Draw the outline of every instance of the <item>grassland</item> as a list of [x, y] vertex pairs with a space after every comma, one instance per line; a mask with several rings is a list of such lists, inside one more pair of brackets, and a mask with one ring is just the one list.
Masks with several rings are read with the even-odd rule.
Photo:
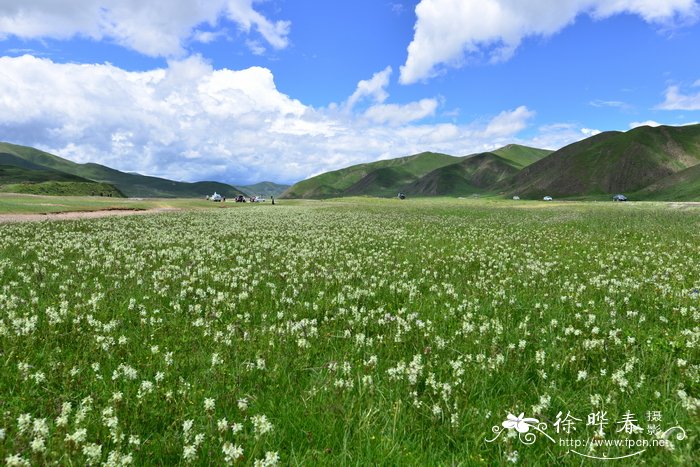
[[[659, 440], [670, 427], [682, 427], [688, 435], [681, 441], [678, 430], [665, 434], [672, 447], [649, 447], [628, 460], [649, 465], [692, 465], [699, 450], [700, 400], [700, 209], [656, 203], [551, 203], [437, 199], [411, 200], [338, 199], [325, 201], [241, 206], [99, 220], [0, 225], [0, 453], [6, 462], [41, 464], [239, 465], [497, 465], [515, 462], [530, 465], [580, 465], [587, 461], [557, 440]], [[547, 425], [534, 428], [522, 434], [502, 426], [508, 415], [523, 414]], [[614, 447], [577, 448], [583, 455], [630, 456], [640, 448]], [[621, 421], [628, 412], [645, 432], [627, 434]], [[579, 418], [571, 435], [563, 433], [566, 414]], [[588, 415], [598, 413], [603, 431], [587, 425]]]
[[219, 209], [232, 207], [236, 204], [231, 202], [221, 203], [214, 203], [200, 199], [178, 198], [174, 199], [168, 198], [160, 199], [156, 198], [132, 199], [89, 196], [54, 196], [32, 195], [0, 192], [0, 214], [37, 214], [82, 211], [113, 210], [142, 210], [163, 208], [178, 209]]

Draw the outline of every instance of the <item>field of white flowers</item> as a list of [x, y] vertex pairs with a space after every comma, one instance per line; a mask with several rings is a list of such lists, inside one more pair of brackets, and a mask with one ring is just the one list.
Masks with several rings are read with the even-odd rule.
[[[311, 465], [560, 464], [581, 465], [585, 456], [630, 457], [627, 461], [674, 465], [695, 463], [700, 449], [700, 210], [648, 205], [572, 204], [561, 206], [470, 201], [355, 201], [244, 207], [93, 220], [0, 225], [0, 460], [8, 465], [226, 465]], [[559, 439], [622, 439], [669, 439], [667, 446], [644, 449], [627, 446], [569, 448], [558, 444]], [[620, 421], [631, 414], [637, 428], [628, 431]], [[685, 437], [664, 433], [670, 427], [682, 427]]]

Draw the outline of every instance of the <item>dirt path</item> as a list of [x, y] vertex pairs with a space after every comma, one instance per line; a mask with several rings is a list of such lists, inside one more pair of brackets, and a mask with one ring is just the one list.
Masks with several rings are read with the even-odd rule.
[[176, 208], [156, 208], [154, 209], [141, 210], [125, 209], [102, 210], [92, 211], [77, 211], [41, 214], [0, 214], [0, 223], [31, 222], [54, 220], [63, 220], [86, 219], [99, 218], [113, 216], [142, 215], [163, 212], [172, 212], [180, 210]]

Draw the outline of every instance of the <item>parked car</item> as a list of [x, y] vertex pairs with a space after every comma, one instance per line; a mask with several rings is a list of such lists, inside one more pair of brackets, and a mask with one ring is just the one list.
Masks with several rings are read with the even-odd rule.
[[520, 197], [516, 195], [517, 196], [513, 196], [512, 199], [515, 200], [520, 200]]
[[403, 200], [407, 197], [406, 196], [403, 192], [399, 192], [397, 197], [402, 200]]
[[239, 195], [235, 198], [235, 202], [239, 203], [240, 202], [246, 203], [246, 200], [244, 195]]
[[542, 199], [545, 201], [551, 201], [554, 199], [550, 196], [546, 196]]
[[617, 194], [613, 196], [613, 201], [620, 202], [624, 202], [628, 201], [628, 199], [625, 195], [621, 194]]

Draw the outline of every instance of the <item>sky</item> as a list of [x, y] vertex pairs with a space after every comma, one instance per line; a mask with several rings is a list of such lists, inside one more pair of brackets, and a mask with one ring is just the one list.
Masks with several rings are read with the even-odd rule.
[[642, 125], [684, 125], [700, 122], [700, 0], [65, 0], [0, 0], [0, 140], [35, 147], [77, 162], [97, 162], [120, 170], [186, 181], [213, 180], [235, 184], [248, 184], [266, 180], [289, 184], [320, 173], [360, 163], [432, 151], [459, 156], [495, 149], [511, 142], [554, 150], [605, 130], [627, 130]]

